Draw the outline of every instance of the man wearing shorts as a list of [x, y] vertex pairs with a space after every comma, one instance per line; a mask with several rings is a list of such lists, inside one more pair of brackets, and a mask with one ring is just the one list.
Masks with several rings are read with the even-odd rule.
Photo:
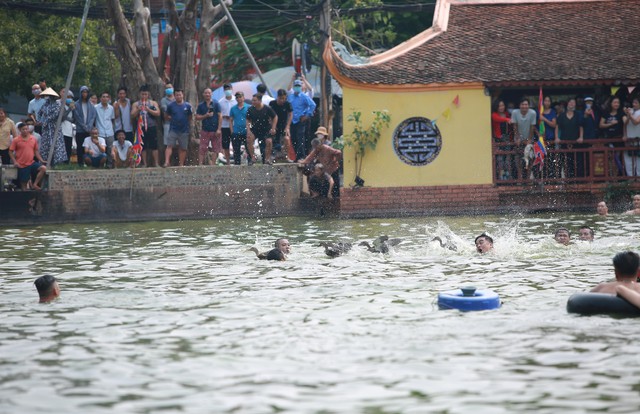
[[237, 105], [237, 101], [233, 96], [232, 85], [226, 83], [223, 87], [225, 96], [218, 101], [221, 109], [222, 119], [221, 127], [222, 145], [227, 165], [230, 165], [230, 154], [229, 147], [231, 144], [230, 112], [233, 106]]
[[[33, 179], [32, 188], [36, 190], [41, 190], [40, 184], [46, 172], [45, 162], [41, 157], [36, 140], [29, 131], [28, 125], [24, 123], [18, 123], [19, 136], [11, 142], [9, 149], [9, 154], [13, 163], [18, 169], [18, 179], [20, 182], [22, 190], [26, 190], [30, 181]], [[34, 162], [34, 156], [38, 161]]]
[[278, 158], [286, 160], [290, 143], [290, 130], [293, 114], [293, 110], [291, 104], [287, 99], [287, 92], [283, 89], [277, 90], [277, 99], [270, 102], [269, 105], [274, 111], [278, 117], [274, 145], [274, 149], [277, 151], [281, 151]]
[[221, 137], [221, 132], [222, 116], [219, 103], [211, 100], [212, 91], [208, 88], [203, 91], [204, 101], [199, 104], [196, 111], [196, 121], [202, 121], [202, 126], [200, 134], [199, 155], [199, 165], [203, 165], [206, 152], [209, 150], [209, 143], [211, 143], [211, 150], [217, 159], [218, 153], [222, 152]]
[[174, 90], [175, 101], [170, 103], [167, 107], [165, 117], [170, 123], [169, 133], [164, 142], [166, 146], [165, 155], [165, 162], [164, 166], [169, 166], [172, 153], [174, 147], [179, 147], [179, 166], [184, 166], [188, 146], [190, 121], [193, 114], [191, 105], [184, 101], [184, 92], [180, 89]]
[[[241, 157], [242, 155], [241, 146], [246, 144], [246, 137], [247, 133], [246, 124], [246, 117], [249, 106], [245, 105], [243, 92], [237, 92], [235, 95], [237, 101], [237, 105], [233, 106], [230, 111], [230, 127], [232, 131], [231, 139], [234, 155], [234, 165], [241, 165]], [[253, 152], [252, 148], [249, 156], [251, 157]], [[254, 162], [250, 159], [250, 163]]]
[[84, 161], [85, 165], [96, 168], [103, 167], [106, 163], [107, 158], [106, 153], [106, 143], [103, 137], [99, 137], [99, 131], [97, 127], [94, 127], [90, 132], [90, 136], [86, 138], [83, 143], [84, 153]]
[[272, 164], [271, 160], [273, 140], [273, 136], [275, 135], [278, 118], [276, 114], [271, 107], [263, 104], [261, 95], [258, 93], [253, 95], [252, 104], [247, 113], [246, 119], [247, 127], [247, 147], [253, 149], [253, 144], [256, 139], [259, 143], [263, 164]]
[[134, 103], [132, 107], [131, 114], [133, 121], [134, 133], [137, 133], [139, 125], [142, 132], [143, 149], [142, 154], [142, 161], [145, 167], [149, 166], [147, 158], [147, 151], [150, 151], [153, 159], [153, 166], [159, 166], [157, 134], [157, 128], [156, 117], [161, 116], [160, 108], [157, 102], [151, 99], [148, 87], [144, 84], [140, 89], [139, 96], [140, 100]]

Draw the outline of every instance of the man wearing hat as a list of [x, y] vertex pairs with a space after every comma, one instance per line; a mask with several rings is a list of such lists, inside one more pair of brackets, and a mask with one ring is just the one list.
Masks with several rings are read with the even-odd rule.
[[222, 142], [222, 146], [227, 165], [230, 165], [230, 152], [229, 148], [231, 144], [230, 114], [231, 108], [238, 103], [233, 95], [232, 84], [223, 84], [224, 96], [218, 102], [220, 106], [220, 110], [222, 117], [221, 128]]
[[42, 129], [40, 120], [38, 118], [38, 113], [44, 104], [45, 100], [40, 96], [42, 91], [39, 84], [34, 84], [32, 87], [32, 94], [34, 95], [34, 99], [31, 100], [28, 105], [28, 117], [34, 121], [35, 129], [37, 133], [41, 133]]
[[306, 130], [307, 120], [312, 117], [316, 107], [314, 101], [301, 91], [303, 83], [300, 79], [295, 79], [293, 87], [293, 92], [288, 95], [288, 101], [292, 104], [293, 114], [291, 128], [291, 140], [296, 152], [296, 158], [300, 160], [304, 159], [306, 154]]
[[84, 165], [84, 149], [83, 144], [86, 138], [90, 136], [91, 130], [96, 124], [97, 112], [95, 108], [89, 100], [90, 94], [89, 88], [83, 85], [80, 89], [80, 98], [75, 102], [73, 112], [73, 118], [76, 125], [76, 132], [75, 139], [77, 147], [77, 154], [78, 164], [82, 166]]
[[316, 132], [315, 133], [316, 138], [321, 139], [322, 143], [326, 145], [331, 146], [331, 140], [329, 139], [329, 135], [327, 129], [323, 126], [319, 126]]

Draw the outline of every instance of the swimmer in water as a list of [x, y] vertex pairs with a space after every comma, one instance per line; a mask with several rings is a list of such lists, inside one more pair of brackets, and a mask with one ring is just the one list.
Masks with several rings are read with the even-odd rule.
[[39, 303], [47, 303], [52, 301], [60, 296], [60, 290], [56, 278], [50, 275], [45, 275], [36, 279], [34, 283], [40, 296]]
[[633, 252], [627, 251], [614, 255], [613, 262], [615, 277], [615, 281], [601, 283], [592, 289], [591, 292], [613, 294], [613, 295], [617, 294], [617, 288], [622, 286], [632, 290], [640, 294], [640, 286], [637, 282], [638, 274], [638, 269], [640, 266], [640, 256]]
[[578, 236], [579, 240], [584, 241], [588, 241], [590, 242], [594, 240], [594, 234], [595, 236], [594, 230], [587, 226], [581, 226], [579, 230], [579, 234]]
[[596, 210], [598, 215], [603, 216], [607, 216], [608, 214], [608, 206], [607, 206], [605, 201], [600, 201], [597, 205]]
[[633, 209], [625, 212], [624, 214], [627, 215], [640, 215], [640, 194], [635, 194], [632, 199]]
[[570, 243], [570, 233], [568, 229], [563, 227], [556, 229], [554, 236], [555, 241], [560, 244], [567, 245], [571, 244]]
[[481, 254], [484, 254], [493, 251], [493, 239], [485, 233], [480, 234], [475, 240], [476, 251]]
[[282, 238], [276, 240], [274, 244], [274, 249], [271, 250], [265, 253], [260, 253], [254, 246], [248, 250], [254, 251], [260, 260], [265, 260], [286, 261], [286, 255], [290, 253], [290, 245], [289, 240]]

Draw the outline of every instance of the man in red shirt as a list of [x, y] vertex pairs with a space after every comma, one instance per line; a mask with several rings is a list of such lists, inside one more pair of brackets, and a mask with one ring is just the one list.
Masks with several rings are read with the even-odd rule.
[[[26, 190], [30, 181], [33, 180], [31, 187], [35, 190], [41, 190], [40, 184], [43, 179], [46, 172], [45, 161], [43, 160], [39, 151], [37, 142], [35, 138], [29, 131], [29, 127], [24, 123], [20, 123], [16, 126], [21, 134], [13, 140], [10, 146], [10, 156], [12, 161], [18, 169], [18, 179], [20, 182], [22, 190]], [[34, 162], [34, 158], [38, 160]]]

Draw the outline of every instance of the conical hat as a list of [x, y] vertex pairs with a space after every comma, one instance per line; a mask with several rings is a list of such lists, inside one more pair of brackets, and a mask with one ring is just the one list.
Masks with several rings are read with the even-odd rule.
[[48, 88], [41, 92], [40, 96], [53, 96], [57, 98], [59, 98], [59, 95], [50, 87], [48, 87]]

